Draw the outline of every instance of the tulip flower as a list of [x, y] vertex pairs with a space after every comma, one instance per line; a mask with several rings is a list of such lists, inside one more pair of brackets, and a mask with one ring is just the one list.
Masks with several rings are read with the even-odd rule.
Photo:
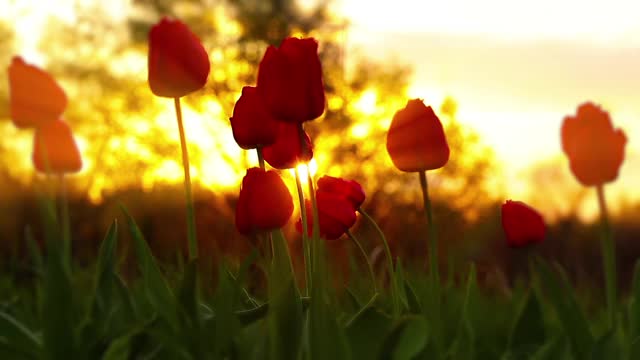
[[300, 124], [284, 122], [279, 122], [278, 136], [275, 143], [269, 146], [263, 148], [263, 153], [265, 161], [275, 168], [280, 169], [285, 169], [294, 168], [299, 163], [305, 163], [309, 161], [313, 158], [313, 147], [309, 135], [304, 132], [304, 147], [301, 143], [300, 132]]
[[501, 207], [502, 221], [502, 226], [507, 240], [507, 244], [511, 247], [523, 247], [532, 244], [541, 242], [545, 239], [546, 226], [543, 218], [536, 210], [522, 202], [518, 201], [507, 200]]
[[148, 80], [151, 90], [156, 96], [172, 98], [180, 98], [205, 86], [210, 69], [210, 64], [207, 52], [196, 35], [181, 21], [165, 17], [157, 24], [153, 26], [149, 34], [148, 73]]
[[562, 146], [563, 150], [569, 159], [571, 171], [581, 184], [585, 186], [595, 186], [616, 180], [621, 165], [624, 159], [624, 148], [627, 140], [623, 131], [619, 129], [614, 129], [609, 114], [598, 106], [590, 102], [579, 105], [576, 115], [565, 117], [561, 130]]
[[276, 171], [266, 171], [260, 168], [250, 168], [243, 179], [239, 197], [236, 209], [236, 226], [239, 232], [245, 235], [260, 231], [265, 231], [280, 228], [287, 223], [293, 211], [293, 201], [288, 189], [281, 178]]
[[329, 176], [325, 175], [318, 180], [317, 185], [317, 192], [325, 192], [343, 197], [349, 201], [352, 204], [354, 211], [360, 208], [365, 199], [365, 194], [363, 188], [358, 182]]
[[[335, 240], [348, 231], [356, 222], [356, 215], [352, 203], [346, 198], [339, 195], [326, 192], [316, 192], [316, 198], [318, 211], [320, 236], [327, 240]], [[313, 225], [313, 218], [309, 216], [307, 227], [307, 234], [311, 236]], [[298, 220], [296, 224], [296, 229], [302, 233], [302, 221]], [[311, 203], [307, 200], [306, 207], [307, 214], [312, 212]]]
[[242, 94], [235, 105], [232, 118], [230, 119], [234, 138], [240, 147], [244, 149], [250, 149], [263, 147], [275, 143], [278, 134], [279, 126], [279, 122], [273, 117], [264, 104], [255, 87], [245, 86], [242, 90]]
[[441, 122], [431, 107], [426, 107], [421, 99], [409, 100], [404, 109], [397, 112], [393, 118], [387, 136], [387, 150], [393, 163], [399, 170], [407, 172], [417, 172], [441, 168], [448, 162], [450, 152]]
[[50, 74], [35, 66], [25, 63], [21, 57], [14, 57], [8, 69], [11, 118], [15, 126], [19, 128], [33, 128], [47, 123], [56, 121], [61, 116], [65, 109], [67, 104], [67, 98], [65, 92], [56, 82]]
[[321, 65], [318, 54], [318, 42], [312, 38], [299, 39], [295, 38], [285, 38], [279, 48], [269, 46], [259, 66], [257, 85], [258, 91], [265, 101], [267, 106], [277, 119], [290, 122], [300, 123], [318, 118], [324, 112], [325, 104], [325, 97]]
[[82, 163], [81, 156], [71, 130], [67, 123], [61, 120], [49, 122], [40, 126], [36, 129], [34, 139], [33, 162], [36, 169], [41, 172], [61, 174], [68, 173], [74, 173], [80, 171], [82, 167]]

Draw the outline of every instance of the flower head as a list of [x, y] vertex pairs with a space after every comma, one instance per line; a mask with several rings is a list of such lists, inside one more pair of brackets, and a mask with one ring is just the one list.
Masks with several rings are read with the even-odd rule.
[[[299, 163], [305, 163], [309, 161], [313, 158], [313, 146], [309, 136], [301, 129], [301, 125], [296, 123], [279, 122], [278, 127], [278, 135], [275, 143], [269, 146], [263, 148], [263, 153], [265, 161], [275, 168], [280, 169], [285, 169], [294, 168]], [[302, 130], [304, 138], [304, 146], [301, 141], [300, 134]]]
[[[355, 223], [357, 218], [352, 203], [345, 197], [327, 192], [317, 192], [316, 197], [318, 209], [320, 236], [327, 240], [335, 240], [348, 231]], [[313, 228], [313, 217], [308, 215], [307, 220], [307, 231], [310, 236]], [[312, 209], [311, 204], [308, 200], [305, 205], [307, 214], [312, 214]], [[302, 223], [300, 218], [296, 223], [296, 228], [298, 232], [302, 232]]]
[[165, 17], [157, 24], [152, 27], [149, 34], [148, 73], [148, 81], [152, 92], [157, 96], [173, 98], [180, 98], [205, 86], [210, 69], [210, 64], [207, 52], [196, 35], [181, 21]]
[[325, 97], [321, 65], [318, 54], [318, 42], [312, 38], [299, 39], [295, 38], [285, 38], [279, 48], [269, 45], [259, 67], [257, 87], [267, 106], [277, 119], [285, 121], [299, 123], [317, 118], [324, 112], [325, 102]]
[[71, 130], [67, 123], [61, 120], [56, 120], [42, 125], [37, 128], [34, 135], [33, 162], [36, 169], [41, 172], [62, 174], [65, 173], [72, 173], [80, 171], [82, 167], [82, 161], [81, 156]]
[[361, 206], [365, 199], [365, 194], [363, 188], [358, 182], [351, 180], [347, 180], [326, 175], [317, 180], [317, 192], [325, 192], [341, 196], [347, 199], [352, 205], [355, 211]]
[[523, 247], [535, 243], [539, 243], [543, 241], [545, 237], [546, 228], [545, 223], [543, 218], [536, 210], [522, 202], [518, 201], [507, 200], [501, 207], [502, 221], [502, 226], [507, 240], [507, 244], [511, 247]]
[[231, 124], [234, 138], [240, 147], [244, 149], [250, 149], [267, 146], [276, 142], [279, 128], [279, 123], [266, 108], [255, 87], [245, 86], [242, 90], [242, 94], [236, 103], [233, 111], [233, 115], [231, 119]]
[[65, 93], [62, 88], [58, 85], [51, 75], [39, 68], [28, 64], [20, 57], [14, 57], [8, 69], [11, 119], [16, 127], [21, 128], [25, 128], [36, 127], [46, 123], [55, 121], [61, 116], [65, 109], [67, 104], [67, 98]]
[[399, 170], [407, 172], [415, 172], [442, 168], [448, 161], [450, 152], [441, 122], [431, 107], [426, 107], [421, 99], [413, 99], [408, 102], [405, 108], [397, 112], [393, 118], [387, 136], [387, 150], [393, 163]]
[[243, 179], [239, 197], [236, 209], [236, 226], [239, 232], [246, 235], [259, 231], [266, 231], [282, 227], [287, 223], [293, 211], [293, 201], [288, 189], [276, 171], [268, 171], [258, 168], [250, 168]]
[[598, 106], [590, 102], [582, 104], [578, 107], [576, 115], [565, 117], [561, 130], [562, 146], [563, 150], [569, 159], [571, 170], [580, 183], [586, 186], [595, 186], [610, 182], [617, 178], [619, 169], [624, 159], [624, 149], [627, 140], [623, 131], [619, 129], [614, 129], [609, 114]]

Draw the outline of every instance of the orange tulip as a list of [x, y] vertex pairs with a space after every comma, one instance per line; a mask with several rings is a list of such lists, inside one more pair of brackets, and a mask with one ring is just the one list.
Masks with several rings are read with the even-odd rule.
[[450, 152], [441, 122], [431, 107], [426, 107], [421, 99], [413, 99], [408, 102], [405, 108], [397, 112], [393, 118], [387, 136], [387, 150], [393, 163], [399, 170], [407, 172], [417, 172], [435, 169], [443, 167], [448, 161]]
[[619, 169], [624, 159], [624, 149], [627, 140], [623, 131], [619, 129], [614, 129], [609, 114], [593, 103], [588, 102], [579, 106], [576, 115], [565, 117], [561, 130], [562, 146], [563, 150], [569, 158], [571, 170], [580, 183], [586, 186], [597, 186], [617, 179]]
[[15, 126], [19, 128], [30, 128], [39, 126], [46, 123], [56, 121], [65, 110], [67, 103], [67, 98], [64, 91], [56, 82], [50, 74], [35, 66], [25, 63], [22, 58], [17, 56], [13, 58], [8, 70], [10, 99], [10, 106], [11, 118]]
[[82, 163], [81, 156], [71, 130], [69, 126], [63, 121], [59, 120], [44, 124], [36, 129], [34, 139], [33, 162], [36, 169], [41, 172], [47, 172], [61, 174], [78, 172], [82, 167]]

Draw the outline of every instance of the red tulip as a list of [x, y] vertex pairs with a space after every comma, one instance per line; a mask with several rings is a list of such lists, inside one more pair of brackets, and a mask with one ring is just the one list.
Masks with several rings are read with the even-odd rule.
[[34, 139], [33, 162], [36, 169], [41, 172], [47, 172], [60, 174], [77, 172], [81, 170], [82, 164], [81, 156], [71, 130], [67, 123], [61, 120], [57, 120], [43, 124], [36, 129]]
[[[349, 200], [342, 196], [325, 192], [317, 192], [316, 197], [318, 209], [319, 221], [319, 228], [321, 237], [327, 240], [335, 240], [348, 231], [356, 222], [356, 215], [352, 204]], [[306, 205], [308, 233], [311, 236], [313, 227], [313, 220], [311, 203], [307, 200]], [[296, 224], [296, 228], [298, 232], [302, 232], [302, 223], [299, 219]]]
[[393, 163], [399, 170], [407, 172], [416, 172], [441, 168], [448, 162], [450, 152], [441, 122], [430, 106], [426, 107], [420, 99], [409, 100], [404, 109], [397, 112], [393, 118], [387, 136], [387, 150]]
[[317, 192], [325, 192], [341, 196], [350, 201], [355, 211], [361, 206], [365, 199], [365, 194], [363, 188], [358, 182], [329, 176], [325, 175], [318, 180], [317, 185]]
[[265, 101], [268, 107], [277, 119], [292, 122], [302, 122], [312, 120], [318, 117], [324, 112], [325, 102], [325, 97], [322, 74], [322, 69], [318, 54], [318, 42], [312, 38], [301, 39], [295, 38], [285, 38], [279, 48], [269, 46], [259, 66], [257, 85], [258, 90]]
[[624, 148], [627, 140], [623, 131], [619, 129], [614, 129], [609, 114], [593, 103], [584, 103], [578, 107], [576, 116], [565, 116], [561, 131], [562, 143], [563, 150], [569, 158], [571, 170], [580, 183], [586, 186], [597, 186], [617, 179], [619, 169], [624, 159]]
[[309, 161], [313, 158], [313, 148], [309, 135], [304, 132], [305, 142], [304, 148], [301, 144], [300, 135], [300, 124], [295, 123], [279, 122], [279, 126], [278, 135], [275, 143], [269, 146], [263, 148], [263, 154], [265, 161], [275, 168], [280, 169], [286, 169], [293, 168], [300, 163], [305, 163]]
[[11, 117], [15, 126], [19, 128], [23, 128], [36, 127], [46, 123], [55, 121], [61, 116], [65, 109], [67, 104], [67, 98], [64, 91], [56, 82], [51, 75], [37, 67], [25, 63], [21, 57], [13, 57], [11, 64], [8, 69]]
[[231, 120], [231, 124], [234, 138], [240, 147], [244, 149], [250, 149], [267, 146], [275, 143], [278, 133], [279, 123], [266, 108], [255, 87], [245, 86], [242, 91], [242, 95], [236, 102]]
[[148, 81], [152, 92], [157, 96], [173, 98], [180, 98], [205, 86], [210, 69], [210, 64], [207, 52], [196, 35], [181, 21], [165, 17], [157, 24], [152, 27], [149, 34], [148, 73]]
[[265, 231], [280, 228], [287, 223], [293, 211], [293, 201], [288, 189], [276, 171], [268, 171], [258, 168], [249, 168], [243, 180], [236, 210], [236, 226], [239, 232], [246, 235], [259, 231]]
[[507, 244], [511, 247], [522, 247], [530, 244], [542, 242], [544, 240], [546, 229], [543, 217], [534, 209], [520, 201], [507, 200], [502, 206], [501, 210], [502, 216], [502, 226], [506, 236]]

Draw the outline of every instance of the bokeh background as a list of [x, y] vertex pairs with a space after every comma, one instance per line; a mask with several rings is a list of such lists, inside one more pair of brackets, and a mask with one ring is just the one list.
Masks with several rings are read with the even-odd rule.
[[[630, 270], [640, 251], [640, 189], [640, 5], [632, 1], [478, 1], [254, 0], [0, 0], [0, 68], [5, 70], [15, 54], [49, 71], [67, 92], [70, 101], [64, 117], [71, 124], [83, 153], [84, 169], [69, 179], [74, 253], [79, 262], [90, 262], [110, 221], [120, 215], [118, 204], [127, 206], [140, 225], [157, 256], [170, 263], [187, 247], [178, 134], [171, 101], [153, 96], [147, 85], [147, 30], [165, 14], [185, 21], [203, 42], [213, 64], [206, 88], [185, 98], [183, 108], [195, 189], [198, 230], [203, 254], [241, 258], [253, 243], [235, 232], [234, 213], [240, 181], [247, 167], [257, 165], [256, 154], [242, 150], [234, 143], [228, 119], [244, 85], [254, 85], [259, 62], [268, 44], [278, 44], [285, 36], [313, 36], [319, 40], [328, 104], [324, 116], [306, 125], [316, 148], [311, 170], [316, 177], [326, 174], [358, 180], [368, 193], [364, 208], [376, 218], [390, 240], [393, 252], [411, 266], [420, 267], [426, 262], [426, 234], [417, 175], [401, 173], [393, 168], [385, 148], [386, 131], [394, 113], [411, 98], [421, 98], [441, 116], [452, 151], [450, 163], [443, 169], [428, 173], [440, 237], [442, 266], [454, 268], [475, 260], [486, 283], [504, 288], [526, 269], [522, 254], [506, 248], [500, 226], [499, 205], [506, 199], [522, 200], [541, 210], [550, 226], [546, 242], [533, 250], [561, 262], [577, 284], [600, 284], [601, 275], [595, 190], [581, 187], [571, 174], [560, 147], [560, 127], [563, 117], [573, 113], [580, 103], [590, 100], [602, 105], [629, 139], [619, 179], [606, 187], [618, 246], [621, 286], [625, 286]], [[0, 259], [5, 269], [26, 256], [25, 236], [32, 234], [39, 241], [38, 199], [52, 189], [31, 167], [32, 133], [12, 127], [8, 109], [8, 84], [0, 81]], [[354, 232], [363, 240], [373, 259], [383, 266], [380, 242], [371, 227], [359, 221]], [[346, 270], [350, 245], [344, 239], [330, 244], [337, 267]], [[299, 248], [299, 238], [288, 226], [289, 239], [293, 249]], [[292, 173], [281, 173], [293, 185]]]

